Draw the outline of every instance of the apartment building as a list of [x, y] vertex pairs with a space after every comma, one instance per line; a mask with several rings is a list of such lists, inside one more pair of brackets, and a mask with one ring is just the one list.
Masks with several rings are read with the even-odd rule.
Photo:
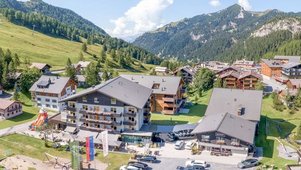
[[169, 76], [157, 76], [137, 75], [120, 75], [123, 77], [133, 82], [137, 83], [150, 89], [152, 89], [151, 104], [151, 112], [158, 112], [160, 113], [172, 115], [178, 113], [181, 107], [185, 102], [183, 98], [183, 94], [185, 90], [183, 86], [184, 82], [181, 77]]
[[215, 88], [212, 93], [204, 118], [198, 124], [192, 133], [196, 135], [198, 140], [199, 146], [205, 150], [210, 151], [212, 155], [227, 156], [234, 154], [239, 154], [248, 155], [248, 152], [254, 152], [253, 148], [255, 144], [255, 140], [256, 129], [260, 120], [261, 112], [261, 108], [263, 95], [263, 91], [252, 90], [230, 89]]
[[181, 67], [174, 72], [173, 75], [176, 76], [181, 76], [183, 80], [186, 84], [190, 84], [193, 80], [194, 77], [196, 73], [196, 70], [190, 66], [183, 66], [185, 67]]
[[19, 115], [23, 113], [22, 109], [22, 105], [21, 103], [17, 101], [13, 101], [4, 99], [0, 99], [0, 120], [12, 118]]
[[61, 101], [61, 100], [73, 94], [75, 94], [76, 87], [76, 83], [68, 77], [48, 76], [43, 75], [40, 78], [30, 89], [32, 100], [36, 103], [38, 107], [42, 107], [48, 109], [59, 111], [63, 110], [65, 106], [61, 103], [58, 102]]
[[262, 77], [258, 74], [254, 72], [250, 71], [242, 71], [238, 69], [235, 69], [235, 67], [231, 67], [229, 68], [219, 72], [218, 77], [221, 79], [222, 83], [222, 87], [227, 88], [228, 88], [249, 89], [254, 90], [256, 86], [257, 83], [261, 81]]
[[290, 62], [288, 63], [283, 65], [282, 72], [283, 77], [289, 79], [297, 79], [301, 78], [301, 63], [298, 63]]
[[107, 130], [111, 132], [138, 131], [144, 123], [148, 123], [150, 119], [150, 114], [149, 99], [153, 90], [121, 77], [117, 77], [97, 86], [84, 90], [61, 101], [68, 107], [63, 112], [65, 116], [62, 115], [62, 119], [66, 121], [68, 127], [75, 127], [82, 130], [100, 132], [104, 130]]

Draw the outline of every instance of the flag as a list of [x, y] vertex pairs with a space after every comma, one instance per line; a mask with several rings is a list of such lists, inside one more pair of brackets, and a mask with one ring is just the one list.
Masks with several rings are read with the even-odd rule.
[[94, 143], [93, 136], [89, 136], [91, 137], [86, 137], [86, 157], [87, 161], [93, 161], [94, 159]]

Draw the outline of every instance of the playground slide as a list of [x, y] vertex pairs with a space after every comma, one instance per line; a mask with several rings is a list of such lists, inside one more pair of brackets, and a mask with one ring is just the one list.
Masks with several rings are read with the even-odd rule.
[[30, 128], [33, 130], [34, 130], [38, 127], [42, 126], [45, 122], [46, 124], [48, 120], [48, 117], [47, 112], [46, 112], [42, 109], [41, 109], [37, 118], [36, 121], [31, 124]]

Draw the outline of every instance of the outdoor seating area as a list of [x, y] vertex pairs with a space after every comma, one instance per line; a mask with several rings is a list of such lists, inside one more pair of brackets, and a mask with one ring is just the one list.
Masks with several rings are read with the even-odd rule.
[[230, 149], [216, 148], [212, 148], [211, 151], [211, 155], [218, 156], [232, 156], [232, 153]]

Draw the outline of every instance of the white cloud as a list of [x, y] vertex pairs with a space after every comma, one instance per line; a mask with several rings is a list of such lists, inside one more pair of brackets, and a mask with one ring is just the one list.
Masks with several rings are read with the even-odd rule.
[[250, 5], [249, 0], [238, 0], [238, 4], [244, 8], [246, 10], [251, 10], [252, 8], [251, 3]]
[[137, 5], [131, 8], [127, 11], [125, 12], [123, 16], [115, 20], [111, 20], [111, 22], [116, 25], [115, 26], [113, 30], [109, 31], [108, 32], [113, 36], [121, 38], [135, 37], [143, 33], [157, 28], [163, 24], [162, 13], [163, 15], [164, 10], [173, 4], [174, 0], [141, 0]]
[[221, 4], [220, 0], [210, 0], [209, 4], [215, 7], [222, 5]]

